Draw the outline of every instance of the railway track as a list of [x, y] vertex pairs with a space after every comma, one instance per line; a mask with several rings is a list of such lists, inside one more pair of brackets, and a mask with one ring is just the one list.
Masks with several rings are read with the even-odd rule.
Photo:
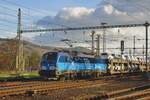
[[[23, 79], [19, 80], [15, 81], [15, 80], [11, 82], [7, 81], [9, 82], [5, 81], [7, 82], [0, 82], [0, 87], [8, 87], [20, 85], [26, 85], [26, 83], [29, 84], [36, 84], [40, 82], [44, 83], [44, 80], [47, 84], [49, 82], [56, 83], [59, 81], [50, 81], [46, 80], [46, 81], [41, 78], [39, 81], [39, 77], [36, 81], [35, 78], [32, 82], [32, 80], [28, 81], [22, 80]], [[132, 77], [137, 76], [135, 77], [140, 76], [142, 76], [140, 74], [142, 73], [136, 73], [134, 74], [126, 74], [122, 75], [122, 76], [118, 74], [112, 75], [108, 75], [100, 76], [99, 78], [95, 78], [83, 79], [86, 80], [90, 80], [88, 81], [92, 80], [90, 81], [99, 80], [106, 80], [119, 78], [117, 79], [121, 78], [126, 77]], [[71, 80], [66, 80], [69, 81], [73, 81]], [[81, 79], [80, 79], [78, 80], [83, 80]], [[61, 81], [60, 81], [58, 82], [63, 82]]]
[[150, 89], [147, 89], [143, 90], [129, 94], [128, 95], [122, 96], [115, 98], [117, 100], [130, 100], [139, 99], [139, 100], [143, 98], [144, 98], [148, 97], [146, 98], [150, 97]]
[[150, 83], [148, 83], [148, 84], [136, 87], [129, 88], [121, 90], [111, 92], [98, 95], [89, 97], [84, 99], [86, 100], [90, 100], [88, 99], [92, 100], [96, 100], [100, 99], [105, 100], [107, 99], [112, 100], [137, 100], [137, 99], [139, 100], [144, 99], [142, 100], [147, 100], [145, 99], [149, 100], [150, 96]]
[[85, 81], [81, 80], [77, 82], [70, 82], [72, 81], [66, 82], [43, 82], [35, 83], [35, 81], [32, 85], [32, 83], [26, 84], [19, 84], [15, 86], [10, 87], [0, 88], [0, 97], [7, 96], [17, 95], [26, 94], [33, 94], [44, 93], [48, 91], [55, 90], [65, 89], [72, 88], [80, 88], [87, 87], [92, 85], [103, 84], [107, 84], [107, 82], [103, 81], [94, 81], [96, 82], [90, 81]]
[[[98, 78], [90, 80], [89, 79], [87, 80], [83, 80], [73, 81], [69, 80], [68, 82], [68, 80], [64, 82], [65, 81], [38, 81], [21, 82], [5, 84], [0, 84], [0, 97], [14, 96], [17, 95], [27, 95], [40, 94], [44, 94], [50, 92], [48, 91], [59, 90], [68, 89], [85, 88], [92, 87], [93, 85], [93, 87], [97, 85], [99, 85], [97, 86], [106, 85], [110, 83], [114, 83], [117, 82], [113, 79], [119, 79], [117, 74], [113, 76], [105, 76], [101, 78]], [[136, 76], [134, 75], [132, 76], [131, 77], [131, 78], [138, 77], [140, 76]]]
[[[9, 88], [7, 89], [20, 87], [23, 86], [21, 87], [25, 86], [23, 87], [28, 86], [29, 86], [29, 87], [33, 85], [38, 85], [43, 84], [47, 85], [45, 84], [55, 84], [59, 82], [60, 83], [64, 83], [64, 81], [40, 81], [36, 80], [38, 81], [30, 81], [24, 82], [20, 81], [14, 82], [1, 82], [0, 85], [0, 90], [6, 89]], [[102, 80], [106, 80], [119, 79], [128, 78], [130, 76], [130, 78], [133, 77], [131, 78], [135, 77], [138, 78], [136, 77], [141, 77], [141, 75], [137, 74], [131, 74], [133, 75], [126, 75], [120, 76], [120, 75], [102, 76], [98, 78], [85, 79], [84, 82], [85, 80], [88, 81]], [[67, 82], [72, 82], [73, 80], [67, 80]], [[76, 81], [84, 81], [82, 80], [74, 80]]]

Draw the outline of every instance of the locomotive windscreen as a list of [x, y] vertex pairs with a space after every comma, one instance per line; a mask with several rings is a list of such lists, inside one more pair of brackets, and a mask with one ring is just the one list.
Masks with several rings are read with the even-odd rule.
[[43, 61], [48, 61], [49, 64], [55, 64], [57, 60], [57, 53], [54, 52], [50, 52], [43, 55]]
[[55, 53], [51, 52], [53, 53], [48, 53], [47, 58], [48, 62], [53, 64], [56, 63], [57, 59], [57, 53]]

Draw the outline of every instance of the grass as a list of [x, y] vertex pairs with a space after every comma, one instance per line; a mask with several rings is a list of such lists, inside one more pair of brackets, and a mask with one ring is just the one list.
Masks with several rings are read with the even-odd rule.
[[18, 74], [19, 73], [11, 72], [1, 72], [0, 75], [0, 81], [11, 80], [18, 78], [27, 79], [34, 78], [38, 78], [39, 76], [38, 72], [36, 71], [32, 72], [22, 72]]
[[38, 72], [26, 72], [22, 73], [19, 75], [25, 78], [34, 78], [39, 77], [39, 76]]

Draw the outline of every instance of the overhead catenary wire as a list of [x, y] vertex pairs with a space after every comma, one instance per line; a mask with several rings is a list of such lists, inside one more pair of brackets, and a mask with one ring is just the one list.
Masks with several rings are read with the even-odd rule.
[[23, 5], [19, 4], [16, 3], [11, 1], [5, 0], [0, 0], [7, 3], [13, 5], [23, 8], [28, 10], [35, 11], [37, 13], [41, 13], [46, 14], [50, 13], [48, 11], [42, 10], [36, 8], [36, 9], [31, 7], [27, 7]]
[[[0, 0], [2, 1], [12, 5], [18, 6], [19, 7], [24, 8], [31, 11], [35, 11], [37, 14], [37, 12], [40, 13], [38, 12], [43, 13], [43, 11], [42, 11], [38, 9], [33, 8], [29, 7], [31, 8], [27, 7], [26, 7], [22, 5], [15, 3], [11, 1], [5, 0]], [[56, 23], [51, 23], [54, 25], [55, 24], [56, 25], [57, 24], [58, 26], [65, 27], [69, 27], [65, 25], [60, 25]], [[29, 14], [25, 13], [26, 14], [23, 13], [24, 16], [25, 14], [25, 18], [27, 15], [27, 17], [30, 16]], [[26, 23], [24, 22], [24, 18], [23, 20], [23, 23], [30, 25], [32, 24]], [[13, 9], [11, 9], [7, 7], [4, 7], [10, 10], [11, 10]], [[44, 14], [48, 14], [46, 13], [44, 11]], [[14, 11], [16, 12], [16, 10], [13, 10]], [[30, 17], [30, 18], [34, 19], [31, 17]], [[31, 22], [31, 21], [30, 20], [30, 22]], [[29, 27], [30, 27], [30, 26], [29, 25]], [[31, 27], [32, 27], [32, 26], [31, 25]]]
[[[17, 18], [17, 13], [16, 15], [17, 11], [17, 10], [12, 9], [14, 8], [8, 7], [5, 5], [1, 5], [0, 3], [0, 22], [4, 25], [1, 25], [3, 28], [4, 29], [8, 27], [9, 26], [17, 26], [17, 22], [16, 24]], [[27, 15], [26, 13], [23, 17], [22, 21], [25, 27], [26, 26], [29, 25], [27, 26], [32, 25], [32, 22], [34, 22], [30, 20], [34, 19], [28, 16]], [[9, 31], [11, 31], [10, 29]]]
[[0, 11], [0, 15], [5, 15], [9, 16], [14, 17], [16, 18], [17, 16], [13, 14], [8, 13]]
[[[10, 34], [10, 30], [6, 29], [0, 28], [0, 32], [1, 31], [9, 32]], [[14, 30], [13, 32], [15, 32]], [[11, 30], [11, 32], [12, 32], [12, 31]]]
[[[42, 13], [46, 15], [50, 14], [49, 13], [48, 11], [42, 10], [35, 8], [37, 9], [30, 7], [31, 8], [27, 7], [26, 7], [20, 4], [15, 3], [11, 1], [5, 0], [0, 0], [7, 3], [13, 5], [23, 8], [27, 9], [28, 10], [33, 11], [37, 13]], [[27, 16], [34, 17], [26, 13], [24, 13], [22, 14]], [[62, 26], [65, 27], [63, 26], [67, 27], [69, 26], [63, 25], [62, 24], [59, 26]], [[51, 23], [54, 25], [55, 24], [59, 25], [59, 23]], [[75, 24], [76, 23], [76, 25], [80, 25], [76, 22], [73, 22]], [[80, 24], [81, 26], [81, 23]], [[85, 24], [84, 23], [84, 25], [85, 25]]]
[[150, 8], [149, 8], [144, 5], [136, 3], [137, 6], [136, 7], [140, 9], [144, 9], [148, 11], [149, 14], [150, 9]]
[[9, 20], [4, 18], [0, 18], [1, 23], [2, 22], [5, 22], [11, 24], [18, 24], [16, 22], [12, 21]]
[[[15, 15], [4, 12], [0, 12], [0, 14], [1, 16], [10, 17], [17, 20], [17, 16]], [[30, 22], [27, 18], [25, 19], [24, 17], [22, 21], [25, 22]]]
[[[0, 4], [0, 8], [4, 9], [5, 10], [11, 11], [11, 14], [12, 12], [14, 13], [17, 14], [17, 10], [9, 6], [6, 5], [5, 6]], [[23, 18], [23, 21], [24, 19], [30, 20], [31, 19], [33, 20], [34, 19], [33, 16], [31, 16], [31, 14], [29, 14], [30, 13], [25, 11], [22, 14], [23, 17], [25, 17], [25, 18]], [[12, 2], [10, 3], [10, 1], [8, 1], [5, 3], [10, 4], [14, 6], [17, 6], [17, 8], [20, 7], [22, 8], [22, 5], [19, 5], [19, 4], [15, 5], [15, 3], [12, 3]], [[29, 10], [32, 11], [32, 10], [24, 6], [23, 6], [23, 8], [25, 8], [26, 10]], [[36, 13], [41, 13], [40, 11], [35, 11]], [[3, 1], [3, 0], [0, 0], [0, 1]], [[5, 0], [4, 1], [5, 1]], [[33, 13], [34, 13], [34, 12]]]
[[[4, 6], [3, 5], [0, 5], [0, 8], [3, 8], [4, 10], [8, 10], [8, 11], [2, 12], [2, 11], [0, 11], [0, 15], [5, 15], [5, 16], [13, 17], [13, 18], [17, 18], [16, 12], [17, 13], [17, 10], [13, 9], [9, 7], [6, 7], [6, 5]], [[27, 15], [23, 17], [23, 19], [22, 19], [24, 21], [25, 20], [25, 21], [29, 21], [31, 18], [29, 17], [29, 15], [26, 14], [25, 12], [24, 15]], [[33, 18], [33, 17], [32, 18]]]
[[0, 26], [8, 28], [9, 27], [14, 28], [18, 27], [12, 24], [8, 24], [0, 23]]
[[[26, 26], [28, 25], [32, 25], [31, 22], [33, 21], [30, 21], [34, 19], [33, 16], [29, 15], [31, 14], [25, 13], [23, 11], [23, 17], [22, 21], [24, 24], [28, 24]], [[9, 1], [5, 0], [0, 0], [3, 1], [9, 4], [17, 6], [24, 8], [28, 10], [35, 11], [37, 13], [44, 13], [39, 10], [31, 8], [26, 7], [22, 5]], [[0, 7], [1, 7], [14, 12], [18, 12], [17, 11], [8, 7], [5, 6], [7, 5], [3, 6], [0, 5]], [[57, 24], [53, 23], [53, 25], [55, 25], [63, 27], [69, 27], [65, 25], [61, 25], [56, 23]], [[4, 14], [7, 15], [11, 15], [9, 14]], [[15, 17], [13, 14], [12, 17]], [[23, 26], [24, 28], [25, 26], [25, 25]], [[10, 20], [9, 22], [11, 22]], [[33, 26], [29, 26], [31, 27]], [[7, 21], [8, 23], [8, 20]]]
[[[124, 11], [124, 10], [114, 5], [110, 2], [107, 0], [108, 1], [104, 0], [102, 1], [108, 4], [113, 5], [114, 8], [120, 11]], [[126, 15], [133, 19], [134, 21], [135, 19], [139, 21], [140, 19], [134, 16], [133, 16], [127, 12], [126, 11]]]
[[0, 8], [2, 8], [9, 11], [16, 12], [17, 14], [17, 10], [13, 9], [9, 7], [4, 6], [0, 4]]

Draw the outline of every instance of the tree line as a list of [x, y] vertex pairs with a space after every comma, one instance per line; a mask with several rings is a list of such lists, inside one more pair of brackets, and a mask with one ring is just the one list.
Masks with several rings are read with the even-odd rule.
[[[16, 70], [16, 62], [17, 46], [17, 41], [15, 40], [10, 40], [12, 41], [2, 42], [0, 45], [0, 71], [11, 71]], [[35, 50], [33, 51], [26, 51], [26, 49], [24, 49], [24, 55], [25, 65], [25, 69], [31, 68], [34, 69], [38, 69], [39, 67], [40, 61], [40, 57], [41, 59], [39, 52]]]

